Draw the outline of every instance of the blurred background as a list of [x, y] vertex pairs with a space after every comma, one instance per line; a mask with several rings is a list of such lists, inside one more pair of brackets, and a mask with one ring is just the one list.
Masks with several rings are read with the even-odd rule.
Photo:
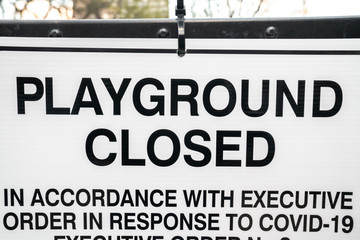
[[[36, 19], [49, 19], [53, 20], [64, 19], [118, 19], [141, 18], [175, 18], [175, 10], [176, 0], [0, 0], [0, 19], [27, 19], [31, 20]], [[360, 15], [360, 0], [185, 0], [186, 14], [186, 18], [221, 18], [284, 17], [319, 16], [337, 16]]]

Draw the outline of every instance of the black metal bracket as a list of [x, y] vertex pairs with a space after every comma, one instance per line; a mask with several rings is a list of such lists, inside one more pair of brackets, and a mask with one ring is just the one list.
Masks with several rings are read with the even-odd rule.
[[177, 17], [178, 35], [178, 48], [177, 52], [178, 56], [182, 57], [186, 54], [185, 37], [185, 19], [186, 11], [184, 5], [183, 0], [177, 0], [177, 4], [175, 13]]
[[[186, 39], [262, 39], [266, 38], [289, 39], [331, 39], [360, 38], [360, 15], [359, 16], [329, 17], [287, 18], [254, 18], [248, 19], [244, 18], [216, 19], [186, 19]], [[118, 19], [116, 20], [17, 20], [0, 20], [0, 37], [37, 37], [41, 38], [48, 37], [81, 38], [169, 38], [176, 39], [178, 35], [177, 19], [139, 19], [123, 20]], [[183, 37], [185, 41], [185, 33]]]

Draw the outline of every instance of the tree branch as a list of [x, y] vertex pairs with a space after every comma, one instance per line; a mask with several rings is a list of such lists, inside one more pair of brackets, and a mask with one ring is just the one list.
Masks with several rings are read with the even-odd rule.
[[257, 8], [253, 14], [253, 17], [255, 17], [257, 13], [259, 13], [261, 6], [264, 1], [265, 0], [260, 0]]

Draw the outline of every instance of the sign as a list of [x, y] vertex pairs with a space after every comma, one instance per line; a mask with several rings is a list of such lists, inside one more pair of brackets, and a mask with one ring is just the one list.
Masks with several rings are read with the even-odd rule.
[[183, 58], [176, 56], [177, 39], [80, 39], [10, 38], [2, 37], [0, 41], [0, 87], [0, 236], [5, 239], [78, 240], [282, 240], [324, 239], [353, 240], [360, 237], [359, 218], [360, 198], [360, 140], [360, 39], [254, 40], [187, 39], [188, 53]]

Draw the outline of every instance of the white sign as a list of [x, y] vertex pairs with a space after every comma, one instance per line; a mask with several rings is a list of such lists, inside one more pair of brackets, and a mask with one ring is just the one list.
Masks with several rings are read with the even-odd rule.
[[360, 200], [360, 123], [360, 39], [328, 40], [187, 40], [188, 53], [182, 59], [175, 54], [177, 39], [67, 39], [1, 38], [0, 67], [0, 235], [2, 239], [75, 240], [306, 240], [317, 239], [352, 240], [360, 238], [359, 216]]

